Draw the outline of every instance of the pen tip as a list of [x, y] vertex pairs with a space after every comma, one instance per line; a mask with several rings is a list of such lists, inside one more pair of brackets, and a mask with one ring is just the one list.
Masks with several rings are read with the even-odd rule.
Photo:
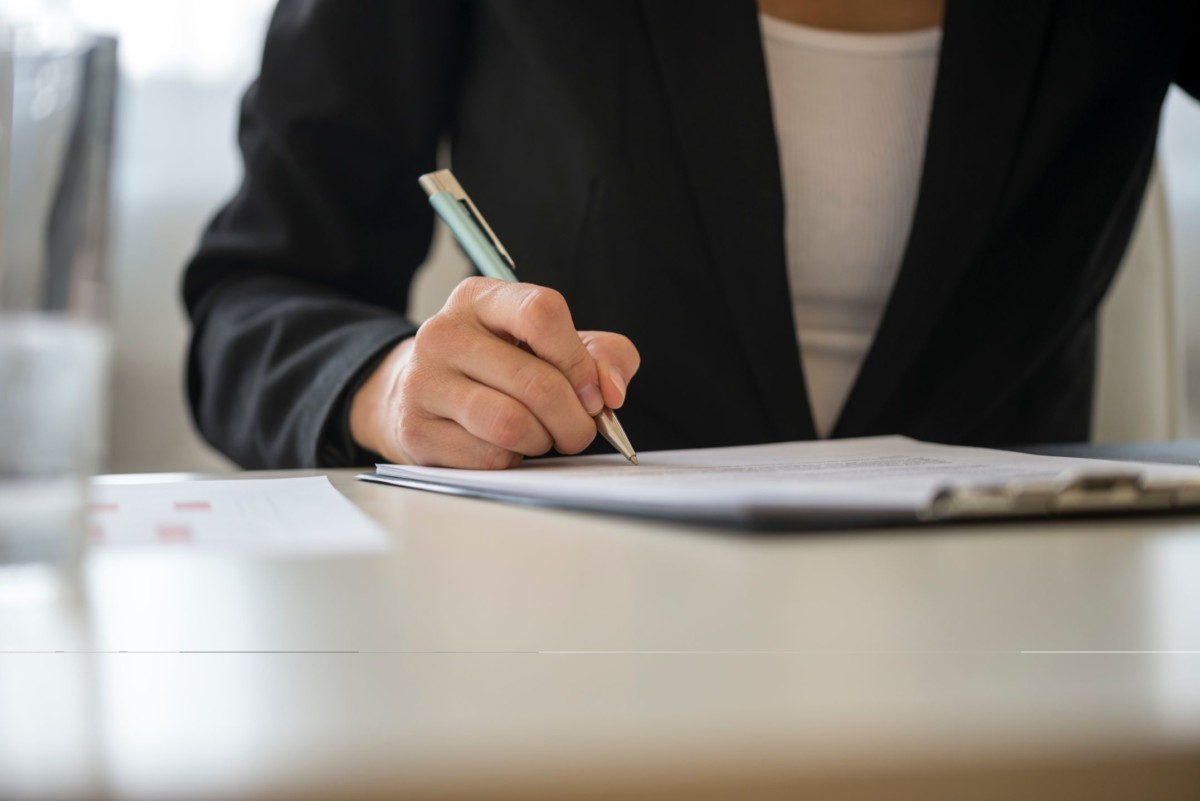
[[629, 460], [631, 461], [634, 466], [639, 465], [639, 463], [638, 458], [636, 454], [632, 454], [634, 455], [629, 456]]

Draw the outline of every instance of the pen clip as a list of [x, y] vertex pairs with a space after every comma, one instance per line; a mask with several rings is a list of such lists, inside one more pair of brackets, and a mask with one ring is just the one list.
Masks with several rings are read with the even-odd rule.
[[484, 233], [492, 245], [511, 269], [515, 271], [515, 263], [479, 210], [449, 169], [422, 175], [419, 179], [420, 184], [429, 196], [444, 192], [448, 193], [457, 201], [462, 204]]

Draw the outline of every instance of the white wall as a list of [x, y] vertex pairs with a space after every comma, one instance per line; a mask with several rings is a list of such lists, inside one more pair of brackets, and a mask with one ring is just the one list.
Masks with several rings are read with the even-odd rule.
[[126, 80], [121, 87], [113, 197], [110, 269], [112, 310], [115, 342], [110, 468], [114, 472], [227, 469], [227, 463], [198, 440], [186, 411], [182, 361], [188, 332], [178, 290], [181, 268], [193, 248], [200, 228], [238, 181], [238, 169], [231, 139], [237, 93], [232, 85], [207, 85], [179, 80], [145, 80]]
[[122, 80], [119, 92], [114, 172], [110, 270], [115, 343], [110, 469], [116, 472], [230, 469], [229, 463], [202, 443], [195, 433], [186, 407], [182, 366], [188, 332], [179, 294], [180, 272], [209, 216], [236, 187], [241, 175], [235, 143], [237, 106], [241, 93], [257, 71], [260, 47], [273, 0], [72, 0], [72, 11], [93, 29], [114, 30], [120, 38]]

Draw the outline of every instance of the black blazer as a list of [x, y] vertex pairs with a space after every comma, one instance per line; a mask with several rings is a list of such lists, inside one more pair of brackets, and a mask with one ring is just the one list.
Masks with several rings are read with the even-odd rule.
[[[348, 440], [348, 394], [389, 347], [415, 329], [404, 317], [410, 279], [429, 248], [433, 218], [415, 178], [434, 168], [439, 140], [448, 136], [454, 167], [514, 256], [523, 279], [562, 290], [580, 329], [611, 329], [632, 337], [644, 359], [620, 419], [640, 450], [811, 438], [814, 434], [792, 321], [784, 255], [783, 196], [754, 0], [697, 3], [678, 0], [282, 1], [269, 29], [261, 75], [244, 99], [240, 133], [246, 176], [239, 192], [211, 223], [187, 271], [183, 292], [195, 327], [187, 378], [195, 419], [208, 440], [246, 467], [363, 463], [373, 458]], [[1200, 3], [1184, 0], [949, 0], [916, 212], [903, 264], [877, 335], [834, 431], [836, 437], [895, 433], [951, 443], [1003, 444], [1087, 439], [1092, 395], [1096, 310], [1127, 244], [1151, 165], [1161, 104], [1172, 80], [1194, 95], [1200, 90]]]

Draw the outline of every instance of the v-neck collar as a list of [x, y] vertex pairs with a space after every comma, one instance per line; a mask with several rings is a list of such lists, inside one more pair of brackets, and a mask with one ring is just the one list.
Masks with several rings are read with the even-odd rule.
[[[729, 304], [735, 335], [753, 372], [769, 418], [780, 439], [813, 438], [814, 429], [795, 339], [784, 246], [783, 192], [756, 4], [751, 0], [697, 6], [676, 0], [642, 0], [644, 15], [713, 264]], [[907, 369], [929, 343], [929, 335], [973, 259], [1002, 196], [1018, 149], [1054, 3], [1050, 0], [1007, 0], [1001, 4], [948, 1], [916, 210], [898, 276], [875, 337], [832, 433], [836, 438], [877, 432], [871, 427]]]

